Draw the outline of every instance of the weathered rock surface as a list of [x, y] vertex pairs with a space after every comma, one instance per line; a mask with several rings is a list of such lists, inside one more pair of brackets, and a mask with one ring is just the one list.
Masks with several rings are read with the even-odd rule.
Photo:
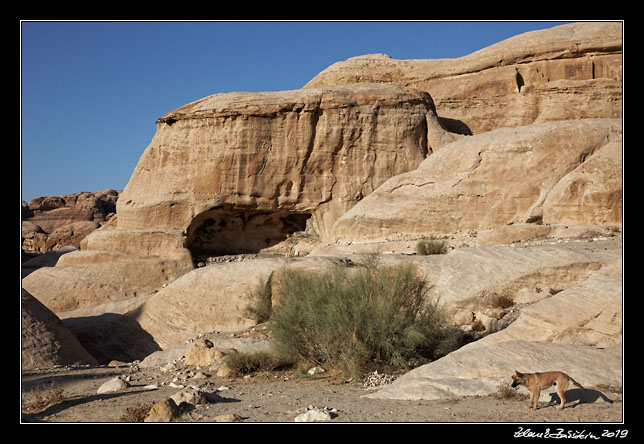
[[[414, 257], [413, 261], [431, 286], [428, 296], [438, 298], [448, 311], [455, 314], [465, 309], [473, 311], [491, 308], [490, 295], [505, 295], [514, 300], [520, 292], [541, 290], [541, 298], [549, 297], [548, 289], [553, 288], [559, 291], [573, 286], [585, 280], [594, 272], [604, 266], [620, 259], [620, 254], [608, 252], [573, 251], [556, 245], [547, 245], [522, 248], [504, 245], [455, 249], [444, 255]], [[610, 304], [614, 299], [604, 301]]]
[[60, 319], [30, 294], [23, 289], [21, 297], [21, 369], [45, 368], [60, 365], [71, 365], [75, 364], [90, 365], [98, 365], [96, 359], [87, 352], [69, 329], [63, 325]]
[[263, 258], [245, 262], [220, 263], [191, 271], [156, 293], [130, 314], [148, 334], [152, 336], [162, 349], [172, 348], [202, 333], [218, 330], [235, 329], [252, 326], [256, 323], [245, 311], [251, 302], [250, 293], [260, 285], [266, 285], [273, 273], [286, 266], [320, 268], [331, 263], [327, 258], [305, 258], [297, 260], [279, 258]]
[[432, 149], [452, 138], [437, 122], [431, 98], [428, 93], [391, 85], [370, 84], [263, 93], [230, 93], [213, 95], [184, 106], [159, 118], [156, 135], [142, 156], [117, 205], [118, 229], [146, 229], [153, 227], [186, 230], [188, 238], [186, 245], [195, 250], [215, 251], [220, 254], [258, 251], [285, 239], [287, 234], [305, 230], [308, 224], [321, 235], [325, 235], [338, 217], [390, 177], [415, 168]]
[[79, 247], [82, 240], [90, 233], [98, 228], [115, 214], [119, 191], [110, 189], [91, 193], [87, 192], [58, 196], [37, 197], [28, 203], [22, 202], [22, 224], [23, 248], [28, 251], [44, 252], [57, 250], [66, 246], [72, 246]]
[[475, 134], [499, 128], [520, 126], [547, 121], [592, 118], [620, 118], [622, 109], [622, 25], [619, 21], [568, 24], [518, 35], [465, 56], [449, 59], [429, 59], [395, 60], [384, 54], [363, 55], [333, 64], [315, 77], [305, 87], [354, 84], [362, 82], [394, 84], [429, 91], [436, 105], [437, 112], [443, 123], [452, 131], [468, 134]]
[[621, 222], [623, 216], [622, 183], [623, 179], [622, 168], [623, 145], [622, 138], [611, 141], [601, 148], [588, 159], [559, 181], [548, 194], [543, 204], [543, 223], [556, 223], [566, 225], [578, 225], [582, 223], [609, 224], [617, 224]]
[[[407, 235], [438, 236], [463, 230], [480, 230], [534, 220], [553, 224], [564, 223], [589, 224], [599, 221], [621, 226], [621, 170], [618, 142], [621, 138], [621, 119], [583, 119], [585, 120], [551, 122], [516, 128], [505, 128], [461, 139], [444, 146], [429, 157], [415, 170], [393, 177], [338, 219], [333, 229], [335, 240], [361, 242], [392, 239]], [[566, 198], [563, 189], [581, 181], [579, 196]], [[561, 210], [566, 200], [575, 199], [583, 202], [567, 210]], [[600, 157], [589, 166], [579, 167], [596, 155]], [[609, 203], [608, 208], [596, 209], [603, 203]], [[590, 203], [594, 196], [598, 196], [597, 204]], [[607, 176], [612, 179], [598, 182]]]
[[585, 280], [537, 302], [522, 310], [518, 320], [505, 329], [489, 338], [488, 343], [522, 339], [584, 346], [609, 347], [622, 342], [622, 262], [618, 261], [609, 264], [592, 274]]
[[[590, 387], [607, 385], [620, 388], [622, 384], [622, 353], [621, 344], [607, 348], [588, 347], [554, 343], [525, 341], [519, 340], [488, 344], [486, 340], [495, 336], [492, 335], [470, 344], [434, 362], [417, 368], [400, 377], [391, 384], [366, 397], [377, 399], [431, 400], [460, 398], [466, 396], [487, 396], [497, 392], [502, 384], [509, 384], [515, 370], [526, 372], [562, 371], [570, 375], [587, 389], [587, 395], [595, 400], [601, 397], [601, 391]], [[549, 390], [542, 392], [542, 400], [550, 400]], [[567, 400], [574, 401], [572, 391], [569, 389]], [[582, 395], [578, 389], [573, 395], [578, 400]]]
[[185, 273], [187, 269], [175, 261], [151, 255], [146, 257], [121, 253], [88, 250], [68, 253], [60, 257], [55, 267], [40, 268], [22, 279], [22, 286], [52, 311], [57, 314], [85, 307], [89, 307], [145, 295], [155, 291]]
[[[23, 206], [23, 237], [33, 250], [58, 249], [65, 242], [78, 242], [82, 250], [45, 258], [58, 261], [23, 278], [23, 288], [60, 317], [95, 362], [182, 359], [191, 365], [216, 365], [216, 355], [185, 341], [209, 332], [245, 328], [255, 323], [245, 312], [249, 293], [259, 285], [279, 285], [279, 270], [286, 266], [319, 270], [333, 262], [351, 263], [343, 248], [472, 231], [472, 239], [443, 256], [382, 255], [385, 263], [413, 260], [431, 285], [430, 296], [439, 296], [458, 324], [482, 321], [487, 336], [408, 374], [372, 396], [405, 399], [434, 399], [494, 393], [516, 371], [564, 370], [584, 385], [621, 386], [621, 252], [581, 251], [552, 246], [526, 247], [493, 244], [560, 235], [577, 230], [619, 230], [622, 217], [622, 60], [621, 25], [585, 22], [522, 35], [458, 59], [397, 61], [382, 55], [360, 56], [330, 67], [302, 90], [267, 93], [232, 93], [209, 96], [160, 117], [155, 135], [116, 204], [118, 216], [100, 221], [89, 196], [44, 198]], [[307, 258], [267, 257], [238, 262], [205, 261], [195, 270], [192, 259], [230, 254], [285, 251], [295, 252], [300, 241], [306, 243]], [[56, 340], [44, 346], [40, 334], [26, 339], [23, 332], [23, 365], [38, 354], [38, 362], [59, 362]], [[492, 294], [506, 295], [522, 306], [517, 321], [488, 303]], [[151, 419], [171, 421], [178, 411], [175, 401], [168, 400]], [[244, 347], [266, 349], [268, 342], [245, 340]], [[86, 218], [68, 223], [70, 213]]]

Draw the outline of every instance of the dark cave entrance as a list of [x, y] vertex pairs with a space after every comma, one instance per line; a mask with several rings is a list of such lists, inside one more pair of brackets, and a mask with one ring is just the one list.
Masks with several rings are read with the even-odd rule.
[[268, 211], [262, 211], [250, 209], [237, 209], [230, 207], [221, 207], [205, 211], [194, 218], [187, 230], [186, 246], [191, 252], [193, 256], [219, 256], [252, 253], [258, 253], [285, 240], [294, 233], [306, 231], [308, 219], [312, 217], [310, 213], [291, 212], [286, 210]]

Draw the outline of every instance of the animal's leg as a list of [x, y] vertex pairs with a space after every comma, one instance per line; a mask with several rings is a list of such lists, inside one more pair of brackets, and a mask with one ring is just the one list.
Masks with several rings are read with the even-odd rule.
[[540, 389], [538, 388], [536, 388], [534, 394], [533, 393], [534, 399], [534, 405], [533, 410], [536, 410], [538, 406], [538, 403], [540, 395]]

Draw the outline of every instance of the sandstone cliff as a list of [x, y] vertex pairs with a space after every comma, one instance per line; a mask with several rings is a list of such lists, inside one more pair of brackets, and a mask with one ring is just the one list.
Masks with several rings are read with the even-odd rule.
[[222, 253], [258, 251], [285, 239], [289, 233], [310, 229], [325, 238], [336, 219], [389, 178], [415, 168], [433, 149], [454, 138], [439, 126], [431, 98], [428, 93], [391, 85], [364, 84], [267, 93], [230, 93], [213, 95], [186, 105], [160, 118], [155, 137], [143, 154], [117, 205], [119, 229], [165, 228], [182, 230], [188, 234], [187, 245], [192, 249]]
[[621, 119], [583, 119], [535, 124], [518, 128], [506, 128], [466, 137], [445, 146], [424, 161], [417, 169], [392, 178], [341, 217], [335, 224], [333, 232], [336, 240], [349, 242], [383, 240], [394, 240], [407, 235], [424, 236], [439, 236], [464, 230], [480, 230], [529, 221], [538, 221], [548, 224], [604, 224], [620, 226], [622, 214], [621, 153]]
[[305, 87], [319, 87], [323, 85], [345, 85], [363, 82], [396, 84], [428, 91], [434, 100], [439, 117], [450, 130], [466, 134], [474, 134], [505, 127], [513, 127], [547, 121], [602, 117], [620, 118], [622, 109], [622, 24], [606, 22], [568, 24], [518, 35], [465, 56], [451, 59], [427, 59], [397, 60], [383, 54], [358, 56], [332, 65], [312, 79]]
[[79, 247], [82, 240], [90, 233], [111, 219], [116, 211], [116, 204], [120, 191], [109, 189], [96, 192], [85, 192], [59, 196], [50, 196], [38, 197], [28, 202], [22, 202], [21, 215], [22, 225], [23, 249], [32, 252], [43, 252], [59, 250], [64, 247], [69, 246]]

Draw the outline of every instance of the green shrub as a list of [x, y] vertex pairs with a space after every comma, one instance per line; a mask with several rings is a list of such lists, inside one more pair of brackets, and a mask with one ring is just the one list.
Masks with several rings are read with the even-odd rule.
[[409, 367], [407, 362], [420, 356], [433, 358], [452, 345], [453, 337], [445, 327], [446, 317], [436, 301], [426, 301], [427, 286], [411, 263], [392, 266], [382, 266], [372, 259], [356, 267], [335, 266], [321, 272], [315, 273], [286, 268], [280, 273], [279, 304], [273, 308], [271, 327], [276, 353], [286, 356], [292, 356], [297, 360], [339, 368], [354, 378], [361, 372], [375, 368], [390, 371]]
[[447, 247], [444, 241], [433, 239], [428, 240], [421, 240], [417, 242], [416, 246], [416, 250], [417, 254], [422, 255], [445, 254], [447, 251]]
[[245, 315], [252, 319], [258, 324], [268, 321], [271, 315], [272, 309], [272, 289], [271, 278], [266, 280], [260, 279], [254, 288], [247, 295], [249, 303], [245, 310]]

